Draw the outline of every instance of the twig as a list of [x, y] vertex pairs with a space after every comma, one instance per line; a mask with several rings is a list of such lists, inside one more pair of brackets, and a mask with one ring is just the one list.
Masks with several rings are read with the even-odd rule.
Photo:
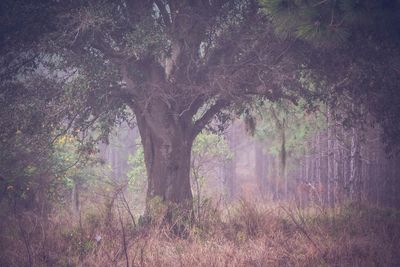
[[[319, 246], [316, 243], [311, 237], [305, 229], [298, 223], [294, 217], [287, 209], [282, 206], [281, 205], [282, 210], [284, 210], [296, 226], [304, 235], [318, 251], [321, 254], [319, 255], [323, 255], [323, 253]], [[321, 260], [328, 266], [329, 266], [328, 262], [322, 257], [321, 256]]]
[[129, 256], [128, 256], [126, 240], [125, 229], [122, 219], [119, 207], [117, 208], [119, 219], [119, 221], [121, 225], [122, 233], [122, 238], [124, 251], [126, 262], [126, 267], [129, 267]]
[[23, 229], [20, 216], [17, 213], [17, 207], [15, 196], [14, 198], [14, 215], [17, 221], [19, 229], [21, 233], [24, 243], [27, 253], [29, 264], [29, 266], [33, 266], [33, 262], [30, 247], [29, 240], [25, 233], [24, 229]]
[[136, 224], [134, 216], [131, 210], [127, 201], [123, 192], [124, 191], [121, 191], [121, 195], [124, 207], [125, 207], [131, 218], [134, 228], [136, 228]]

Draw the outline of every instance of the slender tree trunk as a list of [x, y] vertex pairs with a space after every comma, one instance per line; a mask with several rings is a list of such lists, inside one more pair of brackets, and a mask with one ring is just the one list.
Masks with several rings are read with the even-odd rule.
[[255, 156], [255, 169], [258, 186], [261, 197], [265, 197], [265, 186], [266, 176], [265, 171], [266, 167], [266, 163], [263, 151], [262, 145], [260, 142], [256, 141], [254, 142]]
[[322, 175], [321, 177], [322, 181], [321, 194], [324, 207], [329, 206], [329, 196], [330, 198], [329, 191], [329, 151], [329, 129], [328, 129], [322, 133], [321, 145], [322, 155], [322, 163], [321, 168]]
[[360, 143], [358, 130], [357, 130], [354, 126], [352, 130], [351, 149], [350, 174], [350, 192], [352, 200], [360, 201], [361, 200], [360, 193], [361, 188], [360, 187], [360, 178], [361, 173], [360, 166]]
[[271, 186], [270, 191], [271, 189], [272, 199], [274, 200], [278, 200], [279, 198], [279, 184], [277, 167], [278, 159], [276, 156], [272, 155], [271, 154], [270, 161], [270, 167], [271, 165], [269, 177], [270, 177]]
[[80, 229], [82, 229], [81, 207], [80, 198], [80, 182], [79, 180], [75, 178], [72, 192], [72, 205], [73, 213], [75, 217], [78, 221]]
[[278, 198], [278, 183], [277, 176], [278, 176], [276, 164], [276, 156], [272, 154], [270, 157], [270, 164], [269, 175], [268, 173], [270, 184], [270, 188], [269, 190], [271, 195], [271, 199], [275, 202]]
[[280, 175], [279, 175], [284, 187], [284, 198], [288, 198], [288, 183], [286, 166], [287, 162], [286, 142], [286, 131], [285, 127], [286, 127], [285, 123], [285, 119], [284, 118], [280, 128], [281, 134], [281, 141], [280, 160]]
[[270, 171], [270, 156], [266, 153], [264, 151], [263, 156], [263, 177], [262, 186], [263, 197], [265, 198], [266, 194], [267, 196], [267, 192], [268, 188], [272, 185], [269, 182], [270, 178], [269, 175]]
[[[335, 147], [334, 136], [335, 138], [335, 130], [333, 125], [330, 125], [328, 129], [328, 152], [327, 150], [328, 156], [328, 162], [327, 160], [328, 166], [327, 185], [327, 189], [329, 206], [332, 208], [334, 207], [335, 203], [334, 184], [336, 183], [335, 178]], [[329, 117], [330, 113], [328, 113]]]
[[235, 125], [232, 125], [227, 132], [226, 135], [229, 147], [232, 153], [232, 159], [225, 162], [223, 171], [224, 173], [224, 182], [226, 186], [228, 192], [227, 193], [227, 197], [229, 201], [233, 201], [235, 199], [236, 195], [236, 144]]
[[343, 138], [342, 129], [340, 131], [339, 129], [340, 137], [335, 139], [335, 149], [336, 153], [335, 160], [335, 188], [336, 198], [339, 205], [342, 203], [343, 195], [344, 180], [343, 173], [343, 150], [341, 146], [340, 140]]
[[317, 170], [318, 174], [318, 188], [319, 190], [317, 191], [318, 197], [318, 201], [320, 205], [323, 205], [324, 204], [323, 200], [324, 196], [322, 190], [321, 190], [323, 187], [323, 162], [323, 149], [322, 134], [320, 131], [317, 136], [317, 140], [318, 156]]

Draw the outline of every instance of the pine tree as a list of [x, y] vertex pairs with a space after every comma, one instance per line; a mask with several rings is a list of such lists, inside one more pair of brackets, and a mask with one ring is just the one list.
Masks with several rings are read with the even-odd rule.
[[351, 0], [314, 0], [310, 1], [302, 0], [261, 0], [265, 11], [269, 14], [274, 22], [278, 33], [284, 36], [293, 36], [313, 43], [320, 46], [335, 45], [342, 44], [356, 35], [361, 34], [368, 37], [373, 34], [380, 38], [387, 36], [393, 37], [393, 34], [398, 34], [400, 18], [400, 1], [373, 0], [369, 1]]

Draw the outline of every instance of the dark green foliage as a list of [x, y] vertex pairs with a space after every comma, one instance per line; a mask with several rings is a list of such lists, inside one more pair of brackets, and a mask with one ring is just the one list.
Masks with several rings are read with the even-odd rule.
[[[399, 120], [395, 119], [399, 113], [400, 94], [398, 88], [399, 84], [400, 54], [398, 48], [400, 44], [400, 1], [393, 1], [375, 0], [371, 1], [339, 0], [306, 1], [298, 0], [263, 0], [261, 2], [274, 24], [277, 33], [286, 38], [293, 38], [304, 41], [299, 43], [299, 47], [308, 47], [303, 50], [306, 58], [304, 68], [308, 75], [307, 80], [316, 85], [321, 96], [331, 109], [333, 114], [340, 123], [347, 127], [359, 123], [364, 123], [371, 119], [383, 127], [383, 136], [390, 151], [396, 151], [399, 143], [400, 129]], [[341, 110], [344, 112], [335, 114], [335, 110]]]
[[285, 36], [293, 35], [297, 37], [311, 42], [317, 45], [328, 46], [344, 44], [346, 41], [350, 41], [358, 36], [370, 37], [370, 35], [380, 38], [394, 37], [398, 38], [400, 27], [400, 17], [399, 13], [400, 5], [399, 1], [393, 1], [377, 0], [369, 1], [347, 0], [315, 0], [311, 1], [297, 0], [262, 0], [261, 2], [265, 7], [266, 12], [271, 16], [279, 33]]

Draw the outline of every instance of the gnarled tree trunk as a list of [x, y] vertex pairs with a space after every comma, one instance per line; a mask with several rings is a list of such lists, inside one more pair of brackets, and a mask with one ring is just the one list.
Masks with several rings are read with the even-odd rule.
[[135, 108], [135, 112], [138, 126], [144, 151], [144, 155], [148, 181], [146, 213], [151, 216], [151, 205], [160, 202], [168, 206], [168, 213], [170, 213], [172, 207], [180, 209], [179, 211], [191, 216], [193, 199], [190, 181], [190, 167], [191, 151], [194, 138], [198, 134], [194, 130], [191, 120], [172, 115], [173, 111], [167, 105], [160, 102], [156, 102], [144, 112]]
[[192, 195], [190, 183], [190, 162], [192, 142], [191, 138], [179, 132], [179, 130], [173, 131], [170, 136], [164, 136], [160, 137], [151, 132], [142, 137], [142, 141], [144, 149], [146, 167], [148, 175], [148, 187], [147, 198], [150, 199], [155, 197], [159, 197], [164, 201], [175, 203], [192, 202]]

